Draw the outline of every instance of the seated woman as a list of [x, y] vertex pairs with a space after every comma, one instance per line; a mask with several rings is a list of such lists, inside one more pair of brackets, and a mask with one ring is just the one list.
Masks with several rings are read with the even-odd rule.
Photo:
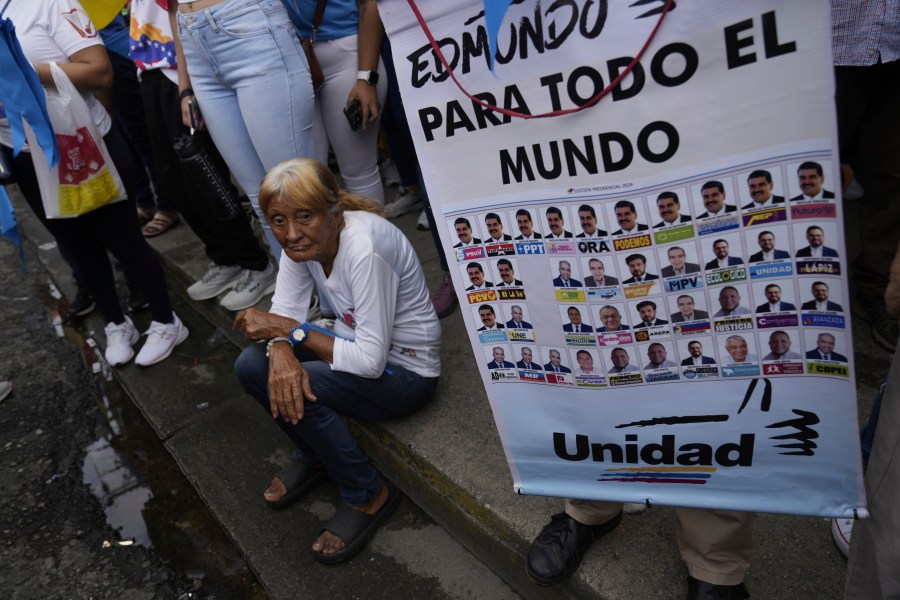
[[[295, 444], [297, 462], [276, 475], [264, 493], [265, 500], [274, 508], [285, 506], [329, 477], [337, 482], [343, 502], [311, 547], [317, 561], [328, 564], [344, 561], [359, 551], [398, 504], [400, 495], [369, 463], [339, 415], [361, 420], [379, 420], [410, 414], [428, 402], [437, 387], [439, 373], [440, 325], [431, 303], [419, 260], [405, 235], [381, 216], [381, 208], [373, 201], [342, 191], [328, 167], [310, 159], [296, 158], [277, 165], [262, 179], [259, 204], [284, 252], [270, 314], [252, 308], [238, 314], [234, 325], [250, 340], [264, 342], [248, 346], [236, 361], [236, 375], [247, 392], [263, 406]], [[336, 308], [335, 335], [304, 322], [314, 286], [324, 289]]]

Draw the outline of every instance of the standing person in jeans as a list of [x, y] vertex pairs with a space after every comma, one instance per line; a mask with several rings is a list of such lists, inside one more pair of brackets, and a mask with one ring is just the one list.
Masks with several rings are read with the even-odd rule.
[[[232, 310], [239, 310], [254, 305], [266, 294], [274, 280], [274, 268], [270, 266], [268, 254], [260, 245], [243, 210], [226, 222], [218, 219], [207, 204], [193, 179], [184, 171], [173, 147], [175, 139], [190, 132], [182, 121], [181, 102], [179, 98], [177, 65], [179, 61], [168, 12], [157, 0], [131, 0], [130, 58], [140, 71], [140, 92], [160, 185], [166, 197], [173, 200], [190, 227], [201, 241], [210, 263], [202, 278], [187, 288], [188, 296], [197, 301], [213, 298], [227, 291], [220, 304]], [[227, 167], [205, 130], [194, 133], [222, 173], [227, 173]]]
[[[259, 208], [258, 197], [259, 184], [268, 169], [289, 158], [310, 156], [312, 152], [313, 91], [306, 58], [281, 0], [178, 0], [170, 0], [169, 6], [178, 57], [178, 83], [184, 124], [190, 124], [188, 105], [191, 98], [196, 97], [206, 127], [232, 173], [249, 198], [262, 224], [273, 255], [280, 259], [281, 249]], [[232, 292], [254, 290], [267, 294], [275, 289], [275, 271], [269, 266], [264, 272], [248, 271]], [[222, 305], [236, 311], [245, 303], [230, 302], [226, 296]]]
[[[380, 204], [384, 205], [384, 192], [379, 170], [377, 146], [380, 105], [386, 97], [387, 83], [383, 76], [384, 67], [379, 58], [383, 28], [374, 0], [326, 0], [323, 21], [316, 35], [313, 48], [324, 75], [324, 83], [316, 90], [315, 115], [313, 124], [314, 158], [327, 165], [330, 146], [333, 150], [344, 185], [350, 192], [373, 199]], [[285, 0], [299, 36], [308, 40], [311, 36], [317, 0]], [[351, 130], [343, 108], [357, 100], [360, 106], [362, 125], [357, 131]]]

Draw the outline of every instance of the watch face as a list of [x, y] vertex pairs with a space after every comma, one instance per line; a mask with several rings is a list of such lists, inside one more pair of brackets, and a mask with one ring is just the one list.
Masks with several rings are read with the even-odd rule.
[[292, 339], [296, 342], [302, 342], [305, 338], [305, 332], [301, 329], [297, 328], [292, 331], [291, 334]]

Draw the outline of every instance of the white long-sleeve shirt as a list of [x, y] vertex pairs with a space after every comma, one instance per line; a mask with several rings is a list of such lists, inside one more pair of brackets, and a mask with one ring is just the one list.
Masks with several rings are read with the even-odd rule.
[[388, 362], [401, 365], [427, 378], [440, 375], [440, 325], [432, 304], [418, 257], [404, 234], [388, 221], [374, 214], [361, 211], [344, 211], [345, 226], [340, 235], [339, 247], [330, 276], [326, 278], [321, 264], [313, 261], [295, 262], [282, 255], [271, 312], [305, 322], [314, 285], [324, 289], [337, 315], [332, 369], [370, 378], [381, 377]]

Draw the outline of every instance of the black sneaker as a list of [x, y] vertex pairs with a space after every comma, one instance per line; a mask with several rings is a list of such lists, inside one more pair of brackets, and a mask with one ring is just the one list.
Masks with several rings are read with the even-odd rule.
[[872, 329], [872, 338], [881, 347], [891, 352], [895, 352], [897, 342], [900, 332], [897, 319], [893, 318], [887, 311], [884, 304], [883, 298], [858, 294], [853, 299], [851, 306], [852, 313], [870, 325]]
[[146, 309], [149, 307], [149, 303], [142, 292], [130, 280], [126, 280], [127, 287], [128, 291], [127, 306], [130, 313], [135, 313]]
[[68, 304], [68, 311], [70, 315], [81, 317], [89, 314], [96, 308], [96, 304], [89, 292], [79, 285], [76, 284], [76, 294], [74, 299]]

